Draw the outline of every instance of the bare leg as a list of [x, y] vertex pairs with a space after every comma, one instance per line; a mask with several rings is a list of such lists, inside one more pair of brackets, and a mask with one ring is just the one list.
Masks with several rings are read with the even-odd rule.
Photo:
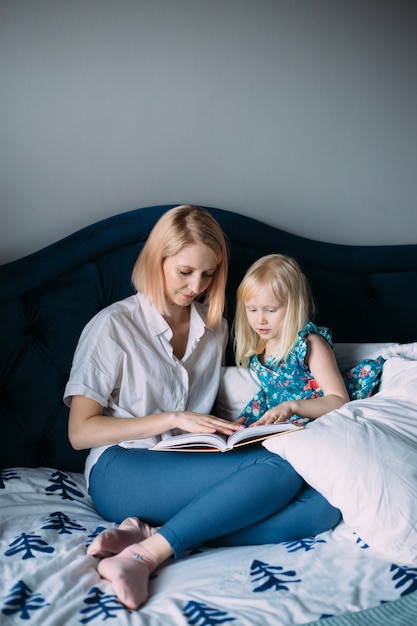
[[135, 610], [145, 603], [148, 597], [148, 583], [150, 574], [160, 565], [173, 554], [170, 544], [160, 534], [156, 534], [142, 542], [130, 545], [114, 556], [101, 560], [98, 566], [98, 570], [101, 576], [112, 583], [115, 592], [120, 602], [129, 609]]
[[118, 528], [110, 528], [103, 531], [95, 538], [87, 549], [87, 553], [98, 558], [104, 558], [112, 556], [119, 553], [128, 546], [135, 543], [139, 543], [145, 539], [153, 535], [156, 529], [150, 526], [137, 518], [129, 517], [122, 522]]

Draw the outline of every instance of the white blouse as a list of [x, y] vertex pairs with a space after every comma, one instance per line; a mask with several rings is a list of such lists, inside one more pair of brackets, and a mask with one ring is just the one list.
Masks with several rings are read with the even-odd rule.
[[[74, 355], [70, 376], [64, 392], [64, 402], [69, 406], [73, 395], [82, 395], [95, 401], [104, 407], [104, 414], [116, 417], [129, 418], [176, 410], [210, 414], [214, 403], [220, 380], [221, 368], [228, 332], [226, 319], [215, 329], [207, 328], [205, 321], [206, 307], [196, 302], [191, 305], [189, 337], [185, 353], [181, 360], [176, 358], [171, 344], [172, 330], [159, 312], [143, 294], [137, 293], [102, 310], [88, 323], [82, 333]], [[120, 446], [146, 448], [154, 445], [165, 435], [138, 440], [121, 442]], [[86, 462], [86, 479], [100, 455], [108, 446], [101, 446], [91, 449]]]

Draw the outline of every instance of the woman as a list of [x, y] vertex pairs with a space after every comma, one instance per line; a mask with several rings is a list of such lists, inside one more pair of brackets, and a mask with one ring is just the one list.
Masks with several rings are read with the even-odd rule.
[[106, 530], [91, 543], [88, 552], [102, 559], [98, 565], [99, 574], [111, 582], [119, 599], [127, 608], [136, 609], [147, 600], [149, 575], [171, 555], [178, 556], [189, 547], [215, 539], [217, 545], [268, 543], [311, 535], [331, 527], [339, 520], [340, 514], [315, 492], [301, 493], [302, 480], [287, 462], [262, 448], [247, 448], [222, 454], [158, 452], [147, 449], [173, 431], [230, 433], [243, 425], [225, 421], [210, 414], [216, 395], [227, 336], [227, 325], [223, 317], [227, 266], [227, 248], [221, 228], [207, 211], [193, 206], [179, 206], [165, 213], [153, 229], [134, 267], [133, 276], [136, 294], [103, 310], [89, 322], [79, 341], [64, 399], [70, 406], [69, 437], [74, 449], [91, 448], [86, 464], [86, 476], [94, 505], [104, 518], [121, 523], [119, 528]]

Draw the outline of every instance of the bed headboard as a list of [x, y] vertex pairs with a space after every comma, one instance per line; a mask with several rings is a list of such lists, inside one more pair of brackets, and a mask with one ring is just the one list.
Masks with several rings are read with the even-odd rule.
[[[70, 471], [82, 471], [86, 453], [73, 451], [67, 439], [67, 410], [62, 401], [62, 393], [67, 380], [74, 350], [82, 328], [97, 311], [115, 301], [133, 293], [130, 278], [134, 262], [149, 232], [161, 214], [174, 205], [165, 205], [134, 210], [100, 221], [38, 252], [0, 267], [0, 331], [1, 335], [0, 372], [1, 401], [0, 406], [0, 468], [23, 466], [47, 466]], [[236, 288], [248, 266], [260, 256], [274, 252], [289, 254], [298, 260], [309, 279], [316, 303], [316, 323], [332, 328], [334, 342], [408, 342], [417, 340], [417, 245], [373, 246], [355, 246], [324, 243], [293, 235], [245, 216], [215, 208], [208, 208], [224, 229], [230, 243], [230, 266], [227, 301], [227, 317], [233, 320]], [[227, 356], [229, 365], [234, 362], [230, 347]]]

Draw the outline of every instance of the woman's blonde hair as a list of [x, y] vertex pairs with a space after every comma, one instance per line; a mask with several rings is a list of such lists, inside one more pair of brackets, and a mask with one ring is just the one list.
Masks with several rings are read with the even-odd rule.
[[225, 236], [219, 224], [208, 211], [200, 207], [189, 205], [182, 205], [169, 210], [163, 214], [153, 228], [134, 266], [132, 274], [132, 281], [137, 291], [144, 293], [163, 315], [168, 315], [168, 310], [164, 282], [163, 263], [166, 258], [178, 254], [184, 247], [192, 245], [203, 245], [209, 248], [213, 253], [217, 266], [210, 284], [204, 295], [204, 303], [208, 306], [207, 321], [208, 326], [213, 327], [220, 323], [225, 308], [225, 292], [227, 279], [228, 253]]
[[262, 353], [265, 347], [265, 342], [250, 326], [247, 317], [245, 303], [254, 297], [262, 287], [269, 285], [277, 301], [286, 305], [286, 311], [281, 334], [280, 351], [274, 355], [274, 360], [278, 361], [287, 357], [297, 338], [299, 331], [303, 328], [313, 312], [313, 304], [307, 280], [300, 267], [294, 259], [281, 254], [272, 254], [260, 258], [249, 267], [237, 290], [237, 298], [236, 313], [234, 323], [234, 335], [235, 357], [237, 365], [247, 366], [252, 355]]

